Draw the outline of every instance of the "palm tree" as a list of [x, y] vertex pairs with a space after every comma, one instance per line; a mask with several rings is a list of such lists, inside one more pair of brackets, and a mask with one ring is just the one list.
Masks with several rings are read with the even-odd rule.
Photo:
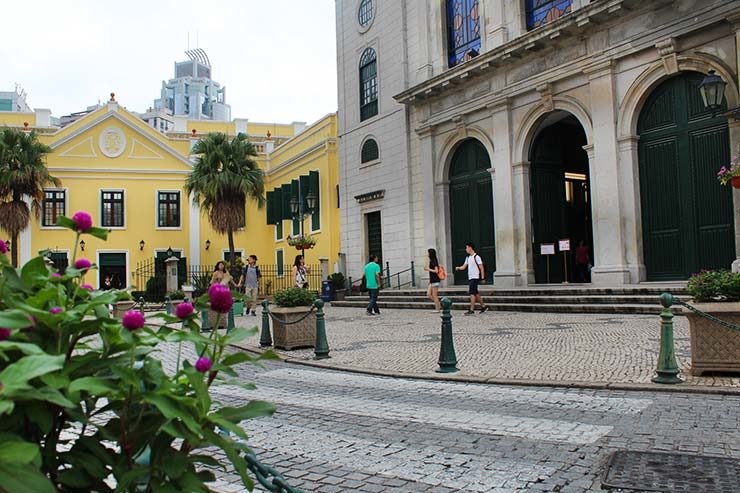
[[218, 233], [227, 233], [229, 248], [229, 263], [233, 266], [235, 262], [235, 252], [233, 234], [234, 230], [244, 227], [246, 199], [250, 198], [255, 201], [260, 209], [264, 204], [264, 174], [253, 158], [257, 156], [256, 150], [245, 134], [240, 133], [230, 141], [226, 133], [210, 133], [196, 143], [192, 151], [198, 157], [193, 170], [186, 181], [185, 188], [186, 192], [193, 195], [193, 203], [202, 208], [203, 212], [207, 213], [211, 224]]
[[[11, 128], [0, 129], [0, 227], [11, 236], [11, 254], [13, 265], [18, 266], [18, 234], [29, 226], [32, 211], [38, 219], [41, 211], [41, 206], [44, 196], [44, 187], [49, 185], [58, 186], [62, 183], [50, 174], [45, 164], [45, 155], [51, 152], [51, 148], [39, 142], [35, 133]], [[31, 207], [30, 210], [24, 198], [30, 198]]]

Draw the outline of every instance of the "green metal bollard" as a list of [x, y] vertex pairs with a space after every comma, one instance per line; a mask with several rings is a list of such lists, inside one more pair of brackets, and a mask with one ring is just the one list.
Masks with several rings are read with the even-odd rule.
[[262, 325], [260, 337], [260, 347], [267, 347], [272, 346], [272, 341], [270, 329], [269, 314], [269, 301], [265, 298], [262, 303], [263, 310], [262, 315]]
[[205, 309], [201, 311], [201, 321], [202, 319], [201, 331], [208, 331], [210, 330], [209, 319], [209, 309]]
[[459, 371], [456, 366], [457, 362], [454, 345], [452, 330], [451, 313], [450, 313], [452, 302], [449, 298], [445, 297], [441, 301], [442, 309], [442, 313], [441, 317], [442, 321], [441, 332], [441, 344], [438, 363], [440, 368], [435, 372], [442, 373], [451, 373]]
[[673, 302], [673, 296], [669, 293], [663, 293], [660, 297], [660, 301], [663, 307], [660, 315], [661, 319], [661, 335], [659, 356], [656, 371], [657, 375], [651, 379], [654, 383], [667, 384], [674, 384], [683, 383], [682, 379], [678, 376], [680, 372], [677, 363], [674, 350], [674, 340], [673, 313], [671, 309]]
[[171, 315], [172, 315], [173, 311], [172, 301], [170, 295], [166, 295], [165, 298], [165, 310], [166, 314]]
[[330, 358], [329, 353], [329, 348], [326, 336], [325, 325], [325, 319], [323, 310], [324, 300], [318, 299], [313, 303], [317, 310], [316, 311], [316, 329], [315, 354], [314, 360], [318, 360]]
[[143, 314], [144, 312], [145, 304], [145, 300], [143, 296], [140, 296], [138, 300], [138, 302], [140, 305], [140, 310]]
[[234, 309], [233, 304], [228, 313], [227, 320], [227, 334], [231, 332], [235, 327], [234, 313]]

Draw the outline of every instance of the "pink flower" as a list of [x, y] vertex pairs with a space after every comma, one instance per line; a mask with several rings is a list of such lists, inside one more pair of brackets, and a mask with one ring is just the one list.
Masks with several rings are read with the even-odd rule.
[[73, 215], [72, 220], [76, 223], [77, 231], [83, 233], [87, 231], [91, 228], [93, 223], [90, 214], [84, 211], [78, 211]]
[[75, 261], [75, 268], [79, 270], [86, 270], [90, 268], [92, 264], [91, 263], [88, 259], [84, 258], [81, 258]]
[[196, 361], [195, 365], [195, 369], [199, 372], [204, 373], [208, 371], [212, 366], [212, 362], [209, 358], [205, 357], [201, 357]]
[[6, 328], [1, 328], [0, 326], [0, 341], [3, 341], [9, 338], [11, 334], [11, 333], [10, 329]]
[[7, 245], [6, 245], [5, 241], [1, 240], [0, 241], [0, 254], [6, 254], [8, 251]]
[[91, 285], [87, 283], [85, 283], [80, 285], [80, 288], [90, 291], [93, 291], [94, 289], [95, 288]]
[[50, 314], [56, 315], [63, 312], [63, 309], [60, 307], [52, 307], [49, 311]]
[[140, 311], [132, 310], [125, 313], [123, 317], [122, 322], [123, 327], [131, 331], [137, 330], [145, 326], [145, 320], [144, 316]]
[[190, 303], [184, 302], [177, 305], [175, 312], [176, 317], [181, 319], [185, 319], [189, 317], [194, 311], [193, 305]]
[[233, 298], [229, 289], [221, 284], [214, 284], [209, 290], [210, 305], [212, 310], [222, 313], [228, 313], [233, 304]]
[[51, 277], [54, 278], [61, 278], [62, 276], [62, 275], [56, 272], [55, 272], [51, 274]]

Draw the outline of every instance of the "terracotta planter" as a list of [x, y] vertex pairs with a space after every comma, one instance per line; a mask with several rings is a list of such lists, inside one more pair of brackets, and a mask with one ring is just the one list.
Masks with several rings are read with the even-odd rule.
[[[314, 347], [316, 334], [316, 317], [314, 312], [303, 318], [306, 314], [311, 311], [312, 307], [308, 306], [300, 307], [270, 307], [273, 330], [273, 342], [275, 347], [283, 349], [290, 350], [302, 347]], [[289, 323], [300, 319], [304, 318], [299, 323]], [[288, 322], [287, 326], [284, 322]]]
[[740, 176], [735, 176], [731, 178], [731, 183], [733, 187], [733, 188], [737, 188], [740, 189]]
[[119, 301], [114, 305], [113, 312], [113, 317], [116, 318], [121, 319], [126, 312], [134, 308], [135, 305], [135, 301]]
[[[691, 374], [697, 376], [707, 371], [740, 372], [740, 331], [727, 328], [705, 319], [691, 312], [686, 311], [690, 327], [691, 355]], [[740, 303], [735, 302], [727, 303], [697, 303], [693, 305], [698, 309], [724, 321], [734, 324], [740, 324]]]

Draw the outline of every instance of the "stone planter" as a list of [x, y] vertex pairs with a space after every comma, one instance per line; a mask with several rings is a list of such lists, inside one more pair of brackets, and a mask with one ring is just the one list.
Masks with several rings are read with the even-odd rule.
[[[274, 347], [289, 350], [301, 347], [314, 347], [316, 334], [316, 318], [315, 313], [307, 314], [313, 308], [309, 306], [303, 306], [301, 307], [270, 307], [270, 313], [272, 314], [273, 334]], [[304, 319], [297, 323], [289, 323], [300, 319]], [[288, 325], [282, 323], [287, 321]]]
[[118, 301], [113, 308], [113, 317], [119, 319], [123, 318], [124, 314], [128, 311], [134, 308], [135, 304], [135, 301]]
[[[740, 372], [740, 331], [727, 328], [705, 319], [687, 310], [686, 315], [689, 321], [691, 348], [691, 374], [698, 376], [707, 371]], [[740, 303], [736, 302], [726, 303], [699, 303], [693, 304], [696, 308], [721, 320], [734, 324], [740, 324]]]
[[[210, 309], [208, 312], [208, 324], [210, 329], [216, 328], [215, 325], [218, 318], [219, 313]], [[219, 328], [226, 328], [228, 320], [228, 313], [223, 313], [225, 314], [221, 314], [221, 317], [219, 321]]]
[[244, 314], [244, 302], [242, 301], [235, 301], [233, 305], [233, 311], [235, 316], [243, 316]]
[[337, 301], [341, 301], [345, 300], [346, 293], [346, 289], [337, 289], [335, 292], [335, 298]]

